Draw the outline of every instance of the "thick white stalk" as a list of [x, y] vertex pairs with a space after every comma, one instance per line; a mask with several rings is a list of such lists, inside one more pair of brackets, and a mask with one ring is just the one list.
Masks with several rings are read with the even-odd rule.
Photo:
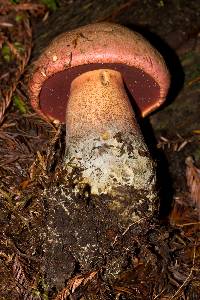
[[[85, 73], [76, 78], [72, 83], [70, 95], [66, 113], [67, 147], [65, 164], [69, 172], [72, 172], [75, 167], [81, 169], [81, 175], [77, 186], [86, 184], [90, 186], [91, 194], [98, 195], [107, 195], [113, 199], [109, 204], [110, 208], [119, 212], [125, 218], [131, 219], [136, 221], [143, 214], [136, 211], [139, 206], [141, 211], [144, 203], [144, 213], [148, 215], [152, 213], [154, 209], [153, 205], [156, 197], [155, 192], [155, 174], [154, 165], [150, 157], [142, 136], [141, 132], [137, 124], [134, 113], [126, 93], [120, 73], [113, 70], [106, 70], [102, 69]], [[130, 214], [130, 204], [131, 206], [131, 215]]]

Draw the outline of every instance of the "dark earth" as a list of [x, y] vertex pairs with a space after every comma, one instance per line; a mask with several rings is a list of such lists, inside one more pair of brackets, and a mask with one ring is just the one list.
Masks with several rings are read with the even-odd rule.
[[[200, 1], [172, 0], [166, 1], [140, 0], [124, 1], [61, 0], [57, 2], [53, 0], [43, 1], [16, 1], [2, 0], [0, 4], [0, 243], [0, 299], [32, 299], [55, 299], [81, 299], [123, 300], [134, 299], [166, 299], [200, 300], [200, 168]], [[29, 103], [27, 85], [34, 61], [53, 38], [65, 31], [90, 23], [102, 21], [116, 22], [141, 33], [158, 49], [165, 59], [171, 75], [171, 87], [165, 104], [148, 118], [138, 120], [151, 155], [157, 164], [157, 187], [159, 192], [160, 208], [155, 218], [129, 228], [126, 232], [116, 232], [114, 225], [116, 221], [103, 206], [105, 199], [92, 199], [87, 186], [69, 203], [64, 203], [71, 213], [68, 220], [60, 203], [67, 200], [65, 195], [73, 188], [74, 178], [79, 178], [79, 171], [75, 172], [74, 177], [64, 181], [65, 172], [62, 167], [62, 163], [65, 151], [65, 126], [47, 123], [36, 115]], [[89, 246], [85, 251], [83, 263], [80, 249], [88, 243], [92, 244], [93, 238], [98, 246], [98, 251]], [[59, 237], [59, 244], [55, 243], [54, 236], [55, 232]], [[78, 231], [78, 238], [74, 240], [74, 231]], [[61, 186], [63, 191], [61, 197], [58, 190]], [[52, 243], [48, 238], [52, 234]], [[106, 234], [108, 239], [102, 239]]]

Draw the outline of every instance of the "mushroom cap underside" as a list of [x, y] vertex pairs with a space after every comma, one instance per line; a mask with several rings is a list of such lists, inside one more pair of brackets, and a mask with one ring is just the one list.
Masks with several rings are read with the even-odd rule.
[[164, 101], [169, 88], [170, 78], [168, 70], [162, 57], [141, 35], [130, 30], [120, 25], [109, 23], [98, 23], [81, 27], [77, 29], [62, 34], [52, 41], [37, 61], [29, 84], [29, 88], [31, 103], [34, 109], [44, 118], [65, 122], [65, 111], [67, 100], [69, 96], [71, 83], [74, 78], [85, 72], [97, 69], [113, 69], [119, 71], [122, 75], [125, 84], [133, 98], [142, 116], [145, 116], [160, 106]]

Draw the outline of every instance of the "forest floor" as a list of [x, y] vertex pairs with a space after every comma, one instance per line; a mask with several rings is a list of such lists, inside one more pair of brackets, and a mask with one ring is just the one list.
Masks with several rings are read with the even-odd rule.
[[[200, 146], [200, 5], [198, 1], [176, 0], [115, 0], [111, 1], [79, 0], [17, 1], [1, 0], [0, 7], [0, 299], [33, 299], [83, 299], [127, 299], [166, 299], [196, 300], [200, 299]], [[40, 232], [44, 222], [44, 210], [41, 195], [51, 178], [54, 170], [51, 165], [59, 164], [63, 153], [63, 142], [64, 128], [50, 124], [39, 118], [30, 106], [27, 87], [33, 62], [52, 39], [60, 33], [87, 24], [102, 21], [107, 21], [121, 24], [139, 32], [144, 36], [158, 49], [165, 59], [171, 75], [171, 86], [166, 103], [149, 117], [139, 121], [147, 144], [153, 157], [157, 163], [161, 205], [159, 221], [148, 233], [145, 246], [134, 253], [131, 259], [131, 265], [111, 285], [105, 281], [100, 271], [92, 270], [90, 274], [75, 274], [67, 282], [62, 291], [50, 290], [42, 274], [42, 244]], [[156, 264], [160, 266], [159, 273]]]

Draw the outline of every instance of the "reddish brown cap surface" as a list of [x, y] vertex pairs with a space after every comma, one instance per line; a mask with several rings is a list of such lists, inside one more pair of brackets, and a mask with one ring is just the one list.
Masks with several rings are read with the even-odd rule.
[[65, 122], [65, 110], [72, 80], [79, 75], [90, 70], [99, 69], [113, 69], [121, 72], [126, 86], [133, 97], [143, 117], [157, 108], [164, 102], [169, 86], [169, 74], [164, 61], [160, 54], [139, 34], [132, 31], [122, 26], [110, 23], [98, 23], [81, 27], [77, 29], [62, 34], [53, 40], [35, 64], [35, 69], [29, 84], [31, 103], [35, 110], [44, 117]]

